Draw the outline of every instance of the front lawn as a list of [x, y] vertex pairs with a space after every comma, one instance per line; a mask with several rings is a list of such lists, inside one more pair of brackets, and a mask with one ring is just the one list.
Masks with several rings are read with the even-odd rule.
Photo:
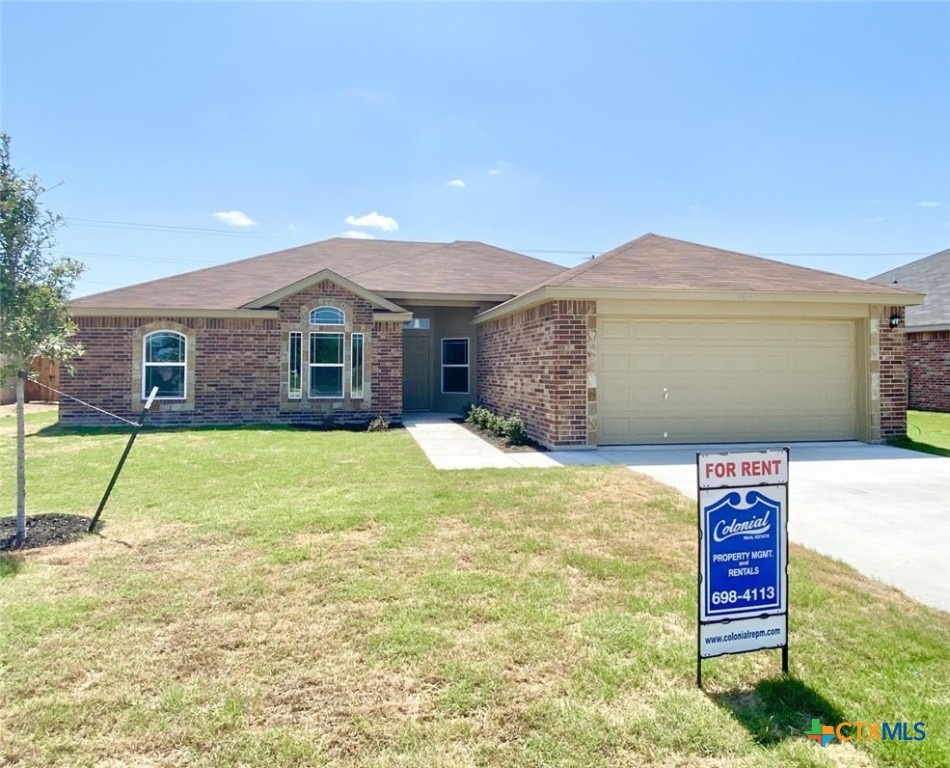
[[[0, 764], [27, 766], [321, 766], [705, 767], [950, 765], [950, 618], [809, 551], [793, 546], [790, 567], [792, 680], [780, 680], [778, 652], [764, 652], [706, 662], [706, 693], [695, 688], [696, 504], [623, 468], [441, 472], [433, 470], [406, 432], [326, 433], [265, 428], [142, 432], [105, 513], [103, 532], [72, 544], [5, 555], [0, 586]], [[125, 435], [51, 430], [54, 414], [29, 416], [29, 512], [91, 515], [125, 441]], [[802, 736], [814, 717], [824, 722], [924, 721], [927, 738], [917, 742], [853, 742], [821, 748]], [[0, 420], [3, 513], [14, 510], [13, 419]]]
[[930, 412], [909, 410], [907, 414], [907, 437], [896, 438], [888, 442], [898, 447], [946, 456], [950, 456], [950, 413]]

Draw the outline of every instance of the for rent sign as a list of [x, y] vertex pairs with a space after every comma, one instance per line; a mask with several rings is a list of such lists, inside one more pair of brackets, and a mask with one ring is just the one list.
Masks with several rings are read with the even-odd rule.
[[756, 452], [697, 454], [699, 497], [699, 582], [697, 679], [701, 686], [701, 659], [768, 648], [783, 648], [783, 671], [787, 672], [787, 509], [788, 449]]

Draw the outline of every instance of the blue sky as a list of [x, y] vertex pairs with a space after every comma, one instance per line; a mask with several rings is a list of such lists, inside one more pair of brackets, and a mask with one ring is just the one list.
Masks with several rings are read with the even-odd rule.
[[14, 162], [51, 186], [46, 205], [68, 218], [57, 249], [88, 264], [79, 295], [353, 232], [385, 239], [478, 240], [571, 265], [649, 231], [865, 278], [950, 245], [950, 3], [449, 4], [3, 3], [2, 14], [2, 127], [12, 135]]

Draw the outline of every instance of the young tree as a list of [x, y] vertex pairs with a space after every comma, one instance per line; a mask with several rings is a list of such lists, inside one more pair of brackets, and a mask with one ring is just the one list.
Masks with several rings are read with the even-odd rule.
[[81, 263], [70, 259], [53, 257], [50, 252], [55, 242], [55, 232], [62, 222], [61, 217], [52, 214], [42, 204], [40, 197], [46, 190], [35, 176], [22, 176], [10, 162], [10, 136], [0, 133], [0, 278], [0, 379], [15, 377], [17, 405], [17, 541], [22, 542], [26, 535], [25, 491], [24, 386], [31, 363], [40, 356], [62, 361], [82, 353], [81, 346], [68, 341], [77, 329], [68, 316], [67, 299], [84, 267]]

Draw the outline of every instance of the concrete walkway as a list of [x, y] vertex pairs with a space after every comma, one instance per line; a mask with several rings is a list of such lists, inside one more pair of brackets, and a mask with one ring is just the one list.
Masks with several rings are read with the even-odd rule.
[[552, 468], [562, 466], [546, 453], [533, 451], [513, 453], [504, 452], [450, 419], [459, 418], [452, 414], [426, 413], [404, 416], [403, 424], [422, 449], [435, 468], [446, 470], [495, 468]]
[[[927, 455], [895, 448], [852, 442], [793, 443], [790, 447], [789, 534], [792, 541], [850, 564], [862, 573], [897, 588], [919, 601], [950, 612], [950, 458]], [[779, 445], [714, 445], [618, 447], [570, 451], [505, 453], [451, 420], [449, 414], [425, 414], [403, 420], [407, 428], [437, 469], [516, 468], [553, 468], [576, 465], [622, 465], [669, 485], [696, 500], [696, 451], [754, 450]]]

